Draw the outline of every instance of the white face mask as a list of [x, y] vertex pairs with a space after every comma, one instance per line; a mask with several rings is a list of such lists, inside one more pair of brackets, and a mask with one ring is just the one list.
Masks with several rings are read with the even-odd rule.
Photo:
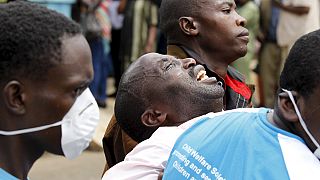
[[67, 159], [72, 159], [80, 155], [83, 150], [87, 148], [92, 138], [99, 119], [99, 109], [95, 100], [92, 94], [88, 88], [76, 99], [75, 102], [61, 121], [51, 124], [38, 127], [12, 131], [0, 131], [0, 135], [4, 135], [9, 136], [22, 134], [34, 132], [39, 131], [53, 127], [61, 125], [62, 130], [61, 145], [64, 154]]
[[284, 92], [288, 93], [290, 99], [293, 104], [294, 108], [299, 119], [301, 125], [309, 137], [317, 148], [314, 153], [315, 156], [319, 159], [320, 159], [320, 148], [319, 144], [312, 135], [309, 131], [305, 123], [297, 106], [294, 99], [293, 95], [292, 95], [291, 91], [285, 90], [287, 89], [282, 89]]

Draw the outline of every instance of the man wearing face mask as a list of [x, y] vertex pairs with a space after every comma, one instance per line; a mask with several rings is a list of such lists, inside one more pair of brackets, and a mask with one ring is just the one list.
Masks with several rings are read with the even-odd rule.
[[77, 24], [60, 14], [29, 2], [16, 1], [0, 4], [0, 87], [1, 91], [0, 102], [0, 179], [27, 179], [28, 173], [34, 163], [45, 151], [64, 156], [71, 159], [79, 155], [89, 145], [99, 118], [99, 110], [94, 98], [87, 88], [93, 78], [93, 72], [90, 49]]
[[[319, 148], [320, 136], [320, 124], [319, 120], [320, 114], [320, 57], [320, 29], [301, 37], [293, 46], [288, 56], [280, 78], [280, 87], [275, 105], [274, 110], [262, 108], [258, 109], [247, 109], [227, 111], [220, 113], [205, 115], [182, 134], [176, 142], [172, 151], [165, 170], [163, 179], [178, 179], [187, 176], [196, 178], [205, 177], [213, 179], [279, 179], [283, 180], [288, 179], [320, 179], [320, 152]], [[188, 165], [193, 164], [196, 168], [191, 171], [189, 167], [185, 167], [185, 160], [189, 160]], [[183, 168], [186, 173], [181, 173]]]

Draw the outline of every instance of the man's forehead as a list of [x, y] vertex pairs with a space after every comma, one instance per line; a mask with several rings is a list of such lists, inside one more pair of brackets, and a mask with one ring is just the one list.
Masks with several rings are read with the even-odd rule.
[[216, 5], [225, 4], [231, 5], [235, 4], [234, 0], [210, 0], [208, 1], [213, 1], [215, 5], [216, 3]]
[[138, 61], [130, 71], [130, 72], [134, 74], [138, 74], [143, 73], [143, 76], [148, 77], [161, 76], [162, 69], [163, 69], [167, 62], [171, 61], [171, 59], [175, 57], [168, 55], [163, 55], [155, 53], [150, 53], [141, 57]]
[[207, 0], [203, 1], [200, 1], [202, 2], [198, 4], [200, 9], [201, 9], [200, 12], [202, 12], [206, 10], [209, 11], [207, 10], [211, 11], [216, 10], [214, 11], [218, 10], [215, 8], [218, 8], [222, 6], [225, 6], [226, 5], [231, 7], [236, 6], [235, 1], [233, 0]]
[[175, 58], [172, 56], [168, 55], [164, 55], [153, 53], [151, 54], [149, 54], [143, 57], [143, 59], [141, 59], [141, 64], [142, 64], [149, 67], [155, 67], [160, 65], [164, 63], [162, 62], [170, 61], [168, 60]]

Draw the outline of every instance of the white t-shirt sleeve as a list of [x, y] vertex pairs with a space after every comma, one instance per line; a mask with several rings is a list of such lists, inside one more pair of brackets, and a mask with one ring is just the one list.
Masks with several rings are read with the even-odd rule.
[[307, 146], [298, 140], [281, 134], [278, 134], [278, 138], [279, 142], [282, 152], [284, 160], [285, 163], [287, 168], [288, 174], [291, 180], [299, 180], [303, 179], [314, 180], [319, 179], [320, 175], [320, 165], [319, 161], [313, 153], [309, 150]]
[[172, 148], [176, 140], [182, 132], [182, 130], [179, 130], [178, 127], [161, 127], [153, 134], [151, 138], [144, 141], [138, 144], [125, 158], [125, 160], [117, 164], [107, 171], [104, 175], [102, 179], [104, 180], [113, 179], [121, 180], [130, 179], [158, 179], [159, 173], [162, 172], [165, 167], [170, 154]]
[[150, 138], [140, 143], [125, 157], [124, 161], [117, 164], [108, 170], [103, 176], [102, 180], [130, 180], [134, 179], [145, 180], [157, 180], [159, 175], [164, 169], [166, 165], [172, 149], [178, 137], [187, 129], [191, 126], [198, 120], [204, 116], [198, 117], [186, 122], [178, 127], [161, 127], [157, 129]]

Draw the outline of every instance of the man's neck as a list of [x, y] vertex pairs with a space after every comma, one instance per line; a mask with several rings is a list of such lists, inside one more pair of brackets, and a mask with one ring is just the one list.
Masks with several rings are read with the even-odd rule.
[[29, 143], [24, 140], [18, 135], [16, 136], [0, 136], [0, 147], [6, 147], [4, 148], [0, 148], [0, 167], [12, 175], [20, 179], [27, 179], [27, 176], [29, 171], [34, 163], [43, 153], [38, 151], [33, 144]]
[[285, 131], [289, 132], [294, 133], [295, 130], [290, 125], [286, 123], [284, 123], [284, 122], [280, 116], [278, 114], [280, 113], [276, 112], [278, 110], [273, 110], [269, 112], [267, 116], [269, 122], [276, 127]]
[[[200, 64], [206, 65], [207, 68], [211, 71], [218, 75], [222, 78], [224, 79], [227, 74], [228, 62], [230, 61], [226, 61], [223, 59], [224, 57], [219, 56], [219, 54], [212, 52], [208, 53], [203, 51], [203, 50], [195, 48], [191, 48], [183, 45], [168, 45], [168, 54], [176, 56], [180, 58], [192, 57], [193, 58]], [[173, 47], [176, 46], [178, 47]]]
[[204, 51], [201, 49], [199, 49], [199, 55], [206, 65], [208, 69], [214, 72], [218, 75], [224, 79], [226, 78], [228, 66], [230, 62], [230, 58], [227, 57], [225, 52], [223, 54], [212, 51], [210, 52]]
[[202, 55], [201, 58], [207, 60], [207, 61], [216, 62], [214, 63], [208, 64], [206, 63], [207, 68], [211, 71], [215, 73], [221, 77], [221, 78], [225, 79], [225, 78], [227, 74], [228, 64], [219, 62], [220, 61], [216, 61], [217, 57], [211, 58], [214, 56], [210, 56]]

